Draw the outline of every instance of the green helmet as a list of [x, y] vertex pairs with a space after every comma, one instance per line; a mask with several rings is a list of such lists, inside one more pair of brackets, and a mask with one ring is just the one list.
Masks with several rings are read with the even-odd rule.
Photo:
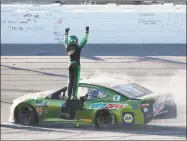
[[68, 45], [78, 45], [78, 39], [74, 34], [73, 36], [69, 36], [68, 43]]

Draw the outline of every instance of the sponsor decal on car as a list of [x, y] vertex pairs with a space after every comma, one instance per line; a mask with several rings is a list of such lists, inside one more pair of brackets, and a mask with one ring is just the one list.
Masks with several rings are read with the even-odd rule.
[[119, 95], [114, 95], [113, 97], [113, 101], [120, 101], [121, 96]]
[[148, 108], [143, 108], [144, 113], [145, 112], [148, 112]]
[[87, 123], [91, 123], [92, 121], [92, 119], [81, 119], [79, 120]]
[[43, 101], [39, 102], [36, 102], [36, 107], [40, 107], [47, 108], [48, 106], [48, 102], [44, 102]]
[[48, 104], [47, 103], [49, 102], [43, 102], [42, 100], [38, 99], [36, 100], [35, 101], [36, 105], [34, 106], [36, 106], [36, 110], [39, 116], [41, 116], [44, 112], [47, 113]]
[[139, 105], [135, 103], [132, 105], [132, 109], [135, 110], [139, 109]]
[[134, 113], [132, 112], [123, 112], [123, 123], [126, 124], [134, 124]]
[[121, 109], [128, 106], [128, 104], [124, 104], [112, 103], [106, 104], [102, 102], [98, 103], [95, 103], [91, 105], [88, 109]]
[[40, 117], [43, 113], [43, 108], [41, 107], [36, 107], [36, 110], [39, 116], [40, 114]]
[[160, 113], [164, 107], [164, 101], [166, 97], [159, 97], [155, 102], [153, 105], [153, 113], [155, 117], [158, 113]]

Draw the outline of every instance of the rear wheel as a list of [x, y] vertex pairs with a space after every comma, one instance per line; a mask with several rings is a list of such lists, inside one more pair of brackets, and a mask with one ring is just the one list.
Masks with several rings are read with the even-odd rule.
[[177, 118], [177, 105], [175, 104], [171, 105], [168, 105], [166, 109], [169, 111], [160, 115], [158, 115], [154, 118], [157, 119], [172, 119]]
[[96, 128], [103, 129], [109, 129], [116, 128], [118, 126], [116, 118], [111, 112], [107, 111], [99, 111], [96, 115], [95, 122]]
[[16, 109], [15, 117], [16, 123], [22, 124], [25, 125], [33, 125], [37, 124], [37, 114], [35, 110], [31, 105], [24, 103], [23, 103], [19, 105], [18, 106]]
[[168, 112], [165, 114], [166, 118], [170, 119], [177, 118], [177, 105], [175, 104], [168, 107]]
[[169, 99], [165, 102], [167, 105], [168, 113], [166, 113], [166, 117], [171, 119], [172, 118], [176, 118], [177, 116], [177, 106], [174, 100], [173, 99]]

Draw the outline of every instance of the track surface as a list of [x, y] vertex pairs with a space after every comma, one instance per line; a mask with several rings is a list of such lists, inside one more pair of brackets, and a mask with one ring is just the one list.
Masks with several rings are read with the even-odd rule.
[[[180, 104], [178, 110], [179, 114], [177, 119], [165, 120], [155, 120], [145, 127], [134, 129], [122, 129], [103, 131], [97, 131], [91, 127], [82, 127], [78, 128], [72, 127], [71, 128], [65, 127], [58, 128], [45, 126], [39, 127], [29, 127], [11, 124], [7, 122], [9, 115], [9, 108], [13, 99], [31, 92], [35, 92], [40, 91], [57, 88], [67, 84], [67, 71], [68, 61], [66, 56], [18, 56], [2, 56], [1, 59], [1, 139], [41, 139], [45, 140], [52, 139], [82, 139], [105, 140], [103, 139], [112, 140], [141, 139], [143, 140], [148, 139], [186, 139], [186, 104], [185, 106], [186, 100]], [[95, 75], [104, 77], [115, 76], [127, 78], [141, 83], [148, 84], [157, 88], [164, 88], [166, 81], [170, 79], [172, 76], [177, 74], [177, 78], [182, 79], [186, 76], [186, 56], [180, 55], [182, 56], [147, 56], [143, 57], [131, 56], [97, 56], [98, 60], [86, 58], [82, 58], [81, 75], [82, 78], [91, 77]], [[177, 83], [173, 81], [172, 83]]]

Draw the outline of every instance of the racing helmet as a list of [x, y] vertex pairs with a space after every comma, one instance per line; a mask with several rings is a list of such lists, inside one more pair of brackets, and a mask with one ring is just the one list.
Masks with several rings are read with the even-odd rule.
[[69, 36], [68, 43], [68, 45], [73, 46], [71, 45], [76, 45], [77, 47], [78, 43], [78, 39], [74, 34], [73, 36]]

